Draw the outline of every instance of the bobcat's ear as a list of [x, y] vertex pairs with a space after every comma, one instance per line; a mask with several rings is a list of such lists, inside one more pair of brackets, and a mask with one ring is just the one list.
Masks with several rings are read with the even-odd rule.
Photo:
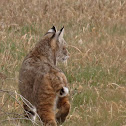
[[63, 38], [64, 32], [64, 25], [59, 32], [59, 36], [58, 34], [59, 40]]
[[52, 32], [56, 33], [57, 31], [56, 27], [54, 26], [46, 33], [54, 33]]

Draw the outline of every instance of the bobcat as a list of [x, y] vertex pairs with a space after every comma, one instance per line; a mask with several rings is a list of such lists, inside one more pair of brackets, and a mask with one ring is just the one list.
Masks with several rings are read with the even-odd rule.
[[[42, 40], [35, 45], [35, 46], [29, 53], [25, 58], [22, 64], [19, 74], [19, 90], [22, 96], [30, 102], [34, 107], [35, 108], [31, 109], [24, 103], [23, 104], [24, 109], [27, 113], [26, 117], [27, 116], [31, 119], [35, 120], [36, 116], [36, 111], [39, 116], [43, 122], [44, 126], [56, 126], [64, 122], [69, 112], [70, 106], [68, 95], [69, 90], [68, 89], [67, 81], [66, 77], [62, 71], [57, 67], [57, 62], [67, 60], [69, 57], [68, 52], [66, 48], [66, 43], [64, 39], [63, 38], [64, 31], [64, 27], [59, 31], [58, 32], [54, 26], [44, 35], [44, 36]], [[55, 109], [58, 109], [58, 112], [56, 113]]]

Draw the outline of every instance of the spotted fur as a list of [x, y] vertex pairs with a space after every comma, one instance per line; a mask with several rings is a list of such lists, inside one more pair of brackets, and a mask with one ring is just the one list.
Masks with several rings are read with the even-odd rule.
[[[22, 96], [28, 100], [35, 108], [34, 110], [29, 110], [28, 106], [24, 104], [25, 113], [26, 112], [30, 114], [26, 114], [32, 119], [35, 120], [35, 111], [37, 112], [43, 122], [45, 126], [58, 126], [56, 125], [62, 123], [65, 121], [66, 117], [69, 113], [70, 105], [68, 98], [68, 83], [65, 74], [56, 66], [57, 62], [67, 60], [68, 56], [69, 58], [68, 52], [66, 46], [67, 45], [64, 39], [63, 38], [64, 31], [64, 27], [59, 31], [58, 32], [54, 26], [53, 28], [52, 28], [48, 31], [40, 42], [38, 42], [25, 58], [22, 64], [19, 74], [19, 90]], [[59, 109], [57, 113], [55, 113], [55, 109]]]

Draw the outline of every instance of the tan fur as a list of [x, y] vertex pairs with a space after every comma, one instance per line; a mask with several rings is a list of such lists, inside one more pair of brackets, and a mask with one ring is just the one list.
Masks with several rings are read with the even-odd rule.
[[[58, 56], [60, 56], [61, 59], [63, 55], [68, 55], [67, 51], [64, 44], [60, 45], [57, 44], [59, 44], [58, 39], [54, 38], [56, 33], [49, 33], [44, 36], [42, 40], [36, 44], [35, 48], [32, 49], [28, 55], [27, 55], [22, 64], [19, 75], [19, 88], [21, 95], [23, 95], [28, 101], [32, 103], [32, 105], [36, 107], [37, 111], [38, 114], [44, 123], [45, 126], [57, 126], [57, 123], [62, 123], [66, 120], [65, 119], [69, 112], [70, 106], [70, 104], [67, 96], [61, 98], [57, 97], [60, 92], [60, 91], [64, 86], [67, 87], [67, 81], [66, 77], [62, 71], [58, 68], [57, 67], [55, 63]], [[24, 104], [24, 108], [27, 112], [28, 111], [34, 115], [29, 108], [25, 105]], [[59, 110], [55, 115], [54, 109], [55, 105]], [[65, 53], [60, 55], [59, 54], [59, 53]], [[65, 49], [61, 49], [61, 48], [65, 48]]]

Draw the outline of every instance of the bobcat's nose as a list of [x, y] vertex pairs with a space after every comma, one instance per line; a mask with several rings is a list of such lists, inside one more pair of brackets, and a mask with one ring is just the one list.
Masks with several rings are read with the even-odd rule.
[[70, 54], [67, 50], [67, 55], [69, 59], [70, 55]]

